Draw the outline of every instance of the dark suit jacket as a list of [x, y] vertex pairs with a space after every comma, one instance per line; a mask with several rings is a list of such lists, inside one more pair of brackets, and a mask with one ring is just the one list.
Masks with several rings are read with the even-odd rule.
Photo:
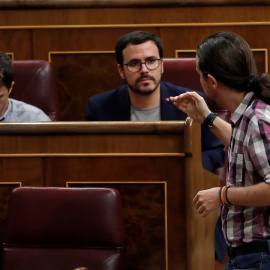
[[[131, 117], [130, 114], [130, 107], [131, 103], [127, 86], [123, 85], [113, 90], [105, 92], [89, 98], [88, 107], [83, 120], [90, 121], [130, 121]], [[224, 145], [206, 128], [202, 125], [202, 164], [204, 169], [213, 172], [217, 168], [223, 166], [225, 158]], [[185, 120], [187, 116], [186, 114], [174, 106], [173, 103], [165, 100], [167, 97], [176, 96], [190, 90], [190, 89], [179, 87], [167, 82], [161, 82], [161, 120]]]

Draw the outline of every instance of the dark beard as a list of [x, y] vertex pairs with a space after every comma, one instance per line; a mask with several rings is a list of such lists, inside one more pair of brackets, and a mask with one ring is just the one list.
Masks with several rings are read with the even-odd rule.
[[[154, 89], [144, 92], [145, 91], [140, 91], [140, 89], [138, 88], [133, 87], [130, 85], [128, 85], [129, 89], [134, 93], [142, 96], [150, 96], [158, 87], [160, 83], [160, 80], [156, 85]], [[156, 82], [155, 78], [151, 76], [147, 75], [144, 75], [140, 77], [135, 81], [138, 82], [142, 79], [144, 78], [148, 78], [154, 81], [155, 82]]]

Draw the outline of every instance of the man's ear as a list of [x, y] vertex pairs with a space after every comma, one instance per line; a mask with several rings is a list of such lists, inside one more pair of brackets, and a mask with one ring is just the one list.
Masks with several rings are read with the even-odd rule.
[[208, 74], [207, 77], [209, 86], [215, 89], [217, 89], [218, 85], [218, 83], [216, 79], [210, 74]]
[[125, 75], [124, 74], [123, 67], [119, 64], [118, 63], [117, 68], [120, 76], [124, 81], [125, 79]]
[[161, 60], [161, 74], [165, 73], [164, 72], [164, 69], [163, 58]]
[[14, 81], [13, 81], [9, 90], [8, 91], [9, 96], [12, 91], [15, 83]]

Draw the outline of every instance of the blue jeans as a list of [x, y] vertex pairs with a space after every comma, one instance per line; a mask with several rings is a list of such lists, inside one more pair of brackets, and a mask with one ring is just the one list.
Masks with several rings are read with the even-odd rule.
[[[236, 256], [235, 258], [229, 258], [229, 260], [224, 270], [270, 270], [270, 252], [259, 252], [261, 253], [251, 253], [243, 255]], [[270, 241], [268, 241], [268, 246], [270, 251]]]

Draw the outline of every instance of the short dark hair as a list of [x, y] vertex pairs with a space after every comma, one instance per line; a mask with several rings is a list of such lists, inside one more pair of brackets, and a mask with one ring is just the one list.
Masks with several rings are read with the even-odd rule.
[[132, 32], [127, 34], [121, 37], [120, 38], [117, 43], [115, 49], [116, 59], [118, 63], [122, 66], [123, 66], [123, 55], [122, 53], [125, 48], [130, 44], [136, 45], [144, 43], [148, 41], [153, 41], [156, 45], [159, 51], [159, 54], [160, 58], [163, 58], [163, 46], [161, 41], [159, 37], [156, 35], [150, 32], [142, 31], [134, 31]]
[[205, 78], [210, 74], [223, 84], [240, 92], [247, 92], [254, 91], [258, 97], [268, 103], [270, 100], [270, 77], [268, 73], [264, 73], [258, 76], [257, 67], [249, 44], [240, 36], [234, 33], [224, 31], [226, 32], [218, 32], [208, 37], [198, 45], [196, 52], [199, 59], [199, 67]]
[[13, 69], [12, 59], [5, 53], [1, 51], [0, 52], [0, 86], [6, 86], [9, 90], [11, 86], [13, 81], [14, 73], [14, 67]]

